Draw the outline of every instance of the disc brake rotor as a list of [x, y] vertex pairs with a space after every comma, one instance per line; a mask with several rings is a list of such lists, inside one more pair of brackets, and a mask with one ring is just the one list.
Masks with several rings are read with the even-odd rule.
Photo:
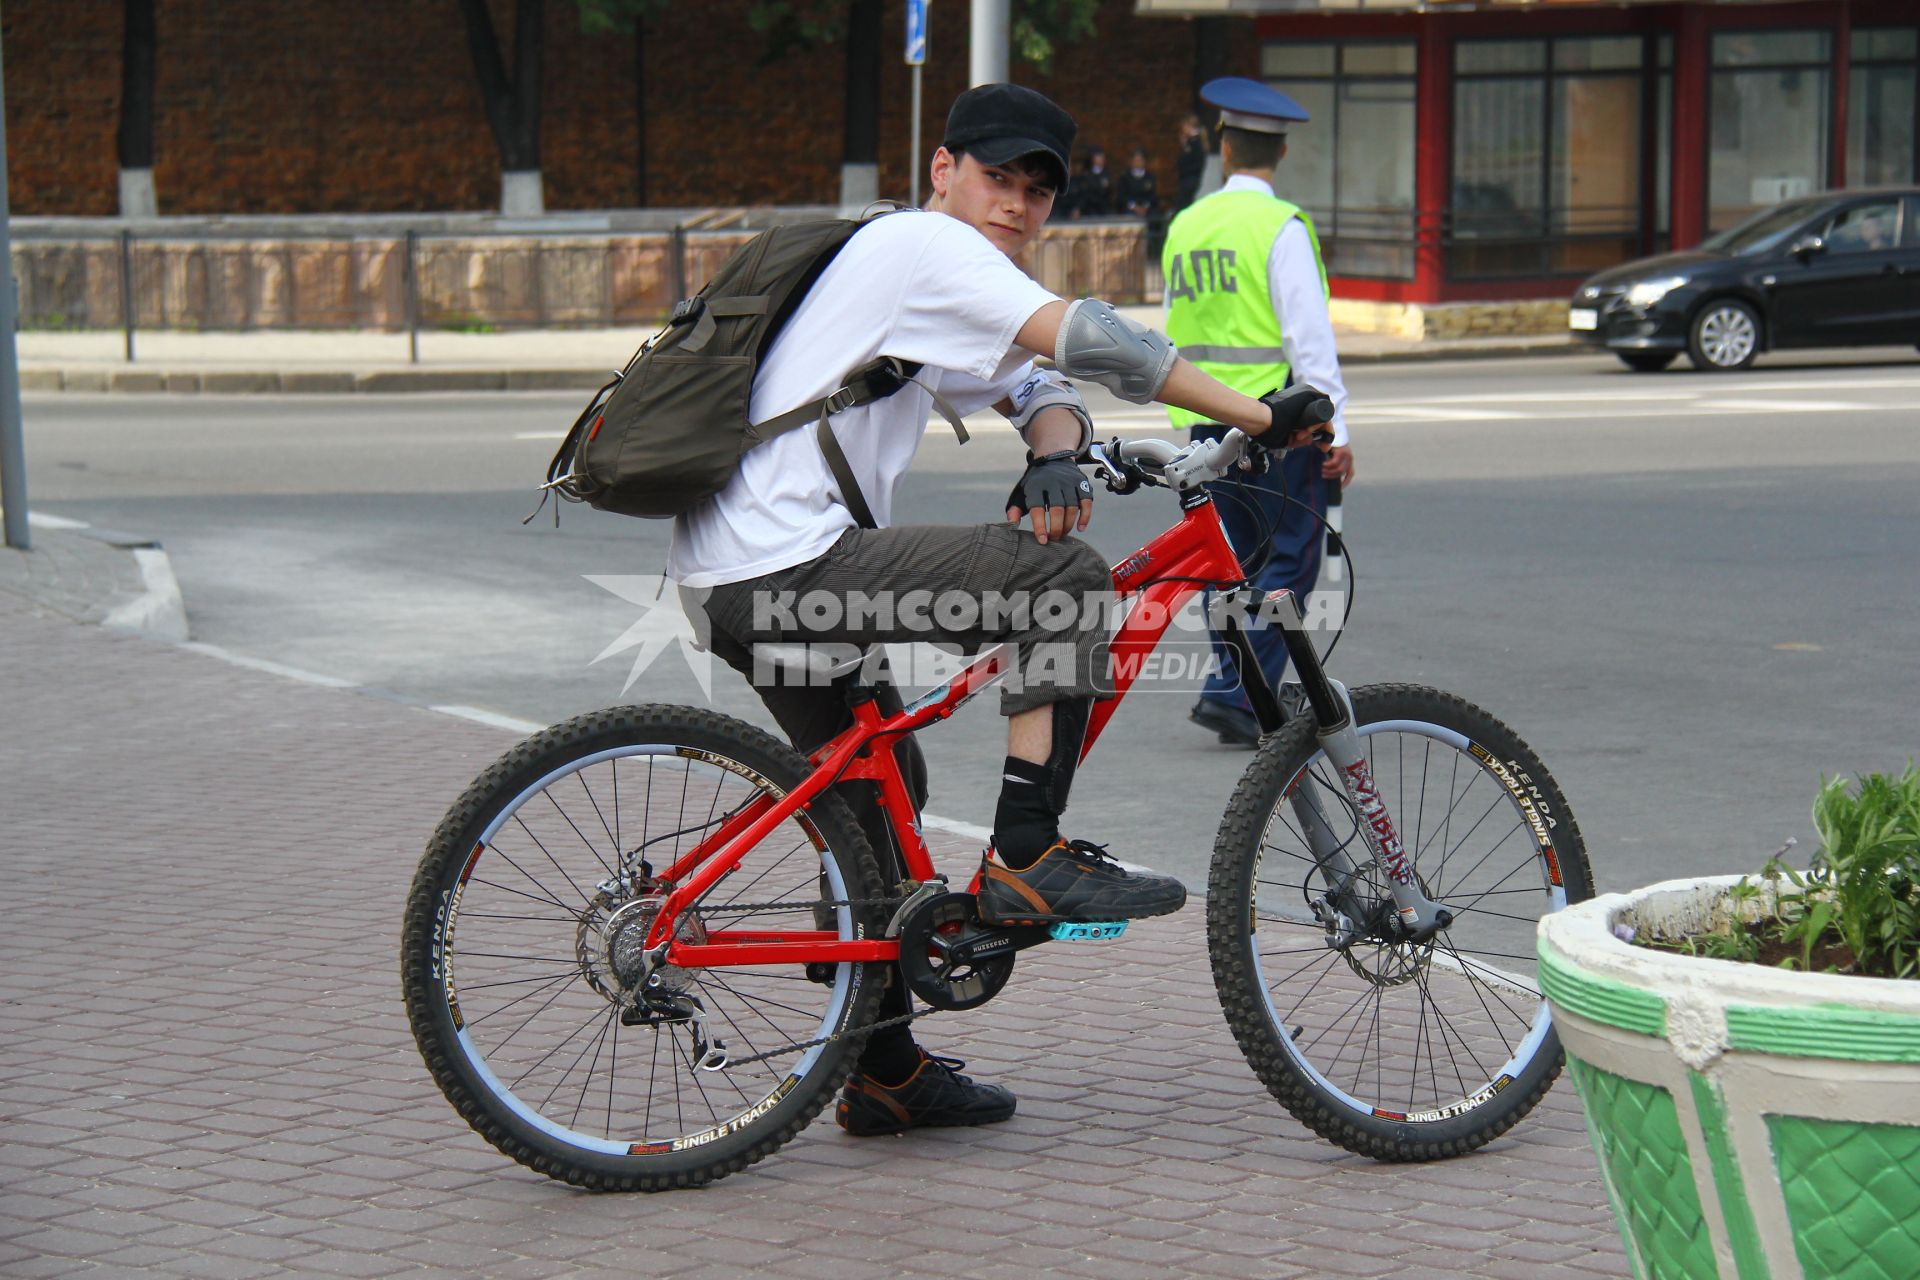
[[[616, 906], [603, 895], [582, 918], [576, 932], [576, 952], [585, 980], [610, 1002], [623, 1008], [633, 1008], [642, 981], [649, 978], [658, 979], [646, 990], [660, 997], [684, 992], [692, 982], [692, 971], [664, 963], [647, 972], [645, 943], [665, 898], [659, 895], [635, 899]], [[694, 945], [705, 944], [709, 934], [696, 908], [681, 912], [674, 929], [674, 940]]]

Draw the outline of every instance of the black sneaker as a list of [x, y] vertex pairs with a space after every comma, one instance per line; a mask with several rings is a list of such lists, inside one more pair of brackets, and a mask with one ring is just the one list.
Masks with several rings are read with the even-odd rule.
[[1250, 748], [1257, 747], [1260, 736], [1259, 722], [1252, 712], [1224, 703], [1203, 698], [1195, 703], [1188, 716], [1191, 721], [1216, 733], [1219, 741], [1225, 745]]
[[1084, 840], [1059, 840], [1026, 870], [1014, 871], [989, 856], [984, 857], [977, 903], [979, 918], [987, 925], [1001, 927], [1050, 924], [1060, 922], [1107, 922], [1171, 914], [1185, 905], [1186, 889], [1178, 879], [1156, 873], [1127, 871], [1106, 854], [1103, 847]]
[[960, 1060], [929, 1055], [922, 1049], [920, 1066], [905, 1082], [894, 1086], [883, 1085], [870, 1076], [857, 1073], [846, 1086], [836, 1107], [836, 1123], [856, 1137], [900, 1133], [915, 1127], [959, 1127], [1001, 1122], [1011, 1117], [1017, 1108], [1014, 1095], [1004, 1087], [981, 1083], [959, 1073]]

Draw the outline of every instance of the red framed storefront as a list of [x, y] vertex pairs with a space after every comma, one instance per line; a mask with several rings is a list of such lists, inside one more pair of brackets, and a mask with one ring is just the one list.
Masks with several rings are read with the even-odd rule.
[[[1379, 117], [1367, 100], [1412, 102], [1411, 209], [1402, 184], [1392, 210], [1334, 211], [1323, 228], [1337, 297], [1423, 304], [1559, 296], [1591, 272], [1626, 258], [1691, 245], [1753, 208], [1817, 187], [1862, 185], [1861, 138], [1850, 136], [1851, 73], [1862, 53], [1891, 60], [1874, 66], [1913, 117], [1912, 84], [1920, 66], [1920, 4], [1913, 0], [1804, 0], [1798, 3], [1611, 3], [1543, 0], [1525, 8], [1492, 6], [1423, 12], [1267, 13], [1256, 20], [1266, 78], [1291, 92], [1325, 88], [1315, 102], [1341, 102], [1335, 126], [1357, 102], [1362, 123]], [[1328, 163], [1306, 149], [1320, 146], [1365, 169], [1381, 163], [1373, 138], [1333, 140], [1307, 128], [1298, 133], [1280, 179], [1312, 180]], [[1555, 210], [1547, 194], [1551, 186], [1595, 178], [1630, 196], [1598, 217], [1592, 209]], [[1539, 170], [1540, 205], [1509, 209], [1511, 172]], [[1486, 135], [1512, 129], [1515, 104], [1551, 125], [1519, 130], [1517, 142], [1487, 144]], [[1639, 139], [1630, 193], [1616, 143], [1636, 131]], [[1799, 144], [1795, 154], [1746, 162], [1742, 155], [1781, 144], [1782, 135]], [[1913, 150], [1914, 120], [1888, 145]], [[1909, 156], [1902, 180], [1913, 181], [1920, 158]], [[1526, 137], [1536, 137], [1537, 154], [1525, 155]]]

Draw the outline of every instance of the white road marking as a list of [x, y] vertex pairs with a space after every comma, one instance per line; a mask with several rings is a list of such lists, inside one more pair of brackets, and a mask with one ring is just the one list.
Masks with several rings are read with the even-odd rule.
[[547, 726], [533, 722], [519, 719], [483, 709], [464, 705], [430, 705], [427, 710], [526, 735], [537, 732]]
[[511, 438], [517, 441], [557, 441], [562, 440], [566, 437], [567, 431], [530, 431], [515, 433]]
[[111, 628], [144, 632], [172, 642], [185, 642], [188, 636], [188, 623], [182, 595], [167, 553], [158, 547], [140, 547], [132, 549], [145, 589], [140, 596], [114, 608], [103, 618], [102, 625]]
[[44, 513], [29, 511], [28, 518], [29, 526], [53, 530], [82, 530], [92, 527], [86, 522]]
[[272, 661], [240, 654], [216, 645], [199, 642], [187, 642], [180, 647], [241, 667], [320, 687], [342, 689], [352, 689], [357, 687], [355, 682], [313, 672]]

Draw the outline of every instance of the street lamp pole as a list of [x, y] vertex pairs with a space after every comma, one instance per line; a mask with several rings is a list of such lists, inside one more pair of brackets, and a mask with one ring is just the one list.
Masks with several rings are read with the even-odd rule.
[[1010, 0], [972, 0], [970, 43], [970, 86], [1005, 82], [1009, 79], [1010, 37]]
[[19, 374], [16, 348], [17, 306], [12, 267], [5, 138], [4, 79], [0, 69], [0, 265], [5, 267], [0, 279], [0, 507], [4, 507], [4, 535], [6, 545], [24, 551], [32, 549], [28, 515]]

